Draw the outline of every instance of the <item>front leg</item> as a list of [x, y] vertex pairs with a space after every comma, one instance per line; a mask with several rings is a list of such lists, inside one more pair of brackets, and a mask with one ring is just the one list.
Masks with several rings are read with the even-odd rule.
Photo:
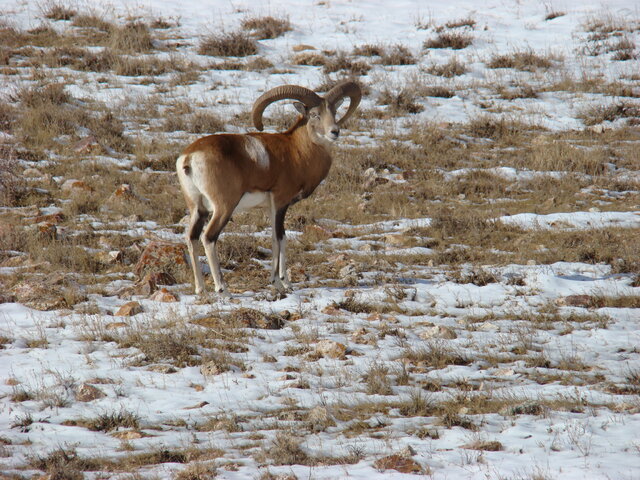
[[273, 258], [271, 282], [280, 290], [289, 290], [292, 286], [287, 276], [286, 267], [286, 240], [284, 224], [284, 220], [288, 207], [288, 205], [276, 210], [272, 201], [272, 217], [273, 239]]

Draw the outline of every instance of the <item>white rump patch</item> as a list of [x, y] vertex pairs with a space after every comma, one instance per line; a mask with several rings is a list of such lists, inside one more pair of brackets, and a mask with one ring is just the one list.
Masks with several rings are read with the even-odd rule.
[[260, 169], [267, 169], [269, 166], [269, 155], [261, 141], [256, 138], [252, 136], [247, 135], [243, 137], [245, 139], [244, 143], [245, 149], [248, 154], [257, 165]]

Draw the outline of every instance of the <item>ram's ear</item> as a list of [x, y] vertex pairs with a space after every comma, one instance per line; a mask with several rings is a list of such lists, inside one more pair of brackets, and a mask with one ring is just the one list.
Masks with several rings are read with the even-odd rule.
[[304, 103], [296, 101], [296, 102], [293, 103], [294, 106], [299, 113], [306, 117], [308, 114], [308, 109], [306, 105]]

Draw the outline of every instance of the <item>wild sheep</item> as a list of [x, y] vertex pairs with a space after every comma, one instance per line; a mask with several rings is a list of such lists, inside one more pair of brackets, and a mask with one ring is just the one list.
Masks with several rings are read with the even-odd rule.
[[[186, 230], [187, 244], [194, 275], [196, 295], [205, 289], [201, 268], [195, 252], [195, 241], [200, 237], [211, 270], [217, 293], [227, 294], [221, 273], [215, 245], [221, 232], [233, 214], [255, 207], [268, 208], [272, 227], [272, 251], [273, 255], [271, 281], [279, 289], [289, 289], [291, 285], [287, 277], [285, 253], [286, 243], [284, 224], [285, 214], [291, 205], [309, 196], [327, 175], [332, 162], [329, 147], [339, 136], [341, 126], [357, 109], [362, 95], [359, 86], [354, 81], [343, 81], [334, 87], [323, 97], [304, 87], [293, 85], [280, 86], [267, 91], [254, 102], [251, 119], [259, 131], [263, 130], [262, 114], [271, 103], [286, 99], [296, 99], [294, 106], [301, 115], [292, 127], [281, 133], [216, 134], [197, 139], [183, 151], [176, 163], [177, 173], [190, 214], [190, 223]], [[342, 119], [336, 120], [336, 110], [347, 96], [350, 100], [348, 109]]]

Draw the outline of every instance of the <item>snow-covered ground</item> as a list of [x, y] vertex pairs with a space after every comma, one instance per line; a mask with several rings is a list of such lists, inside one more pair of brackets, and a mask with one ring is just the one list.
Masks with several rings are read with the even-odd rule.
[[[26, 478], [40, 470], [34, 460], [58, 449], [74, 450], [80, 458], [105, 459], [101, 471], [83, 467], [85, 478], [171, 478], [190, 464], [213, 465], [222, 479], [269, 478], [357, 479], [410, 478], [410, 474], [381, 467], [377, 460], [398, 453], [413, 460], [422, 474], [437, 479], [640, 479], [640, 310], [632, 304], [605, 304], [601, 299], [640, 297], [632, 275], [615, 272], [605, 263], [510, 264], [484, 267], [494, 282], [454, 282], [437, 266], [416, 266], [399, 260], [395, 281], [379, 284], [374, 267], [354, 275], [345, 263], [342, 277], [354, 276], [352, 284], [299, 284], [284, 299], [261, 291], [240, 293], [230, 299], [198, 298], [182, 285], [169, 289], [180, 293], [178, 302], [165, 303], [134, 295], [144, 311], [129, 318], [112, 315], [126, 300], [103, 292], [87, 294], [96, 311], [56, 310], [43, 313], [17, 303], [0, 303], [0, 476]], [[305, 43], [320, 51], [347, 51], [364, 44], [405, 45], [417, 56], [416, 64], [391, 67], [373, 64], [367, 81], [399, 88], [412, 84], [455, 86], [452, 98], [422, 97], [423, 111], [411, 116], [410, 123], [433, 122], [465, 123], [487, 113], [481, 103], [490, 97], [493, 115], [520, 119], [556, 132], [585, 128], [579, 114], [589, 107], [617, 102], [617, 98], [600, 94], [549, 89], [532, 98], [505, 100], [486, 92], [497, 83], [509, 86], [525, 80], [540, 87], [586, 76], [638, 88], [639, 60], [613, 61], [610, 54], [595, 56], [578, 55], [587, 40], [583, 25], [597, 18], [631, 22], [627, 37], [640, 43], [640, 7], [633, 1], [540, 2], [531, 0], [449, 1], [413, 1], [351, 0], [255, 2], [146, 0], [136, 2], [78, 3], [109, 15], [169, 19], [192, 60], [205, 65], [210, 59], [194, 53], [201, 36], [236, 29], [247, 16], [288, 16], [294, 29], [278, 38], [259, 41], [260, 54], [280, 71], [207, 70], [192, 84], [174, 86], [167, 96], [185, 101], [206, 103], [220, 116], [244, 112], [257, 95], [278, 84], [299, 84], [312, 88], [324, 80], [321, 67], [293, 66], [292, 47]], [[347, 235], [325, 241], [333, 255], [371, 254], [365, 247], [376, 246], [375, 261], [384, 264], [384, 255], [431, 255], [432, 249], [422, 246], [388, 246], [388, 235], [401, 237], [431, 224], [431, 218], [397, 218], [368, 224], [335, 226]], [[502, 223], [532, 230], [571, 230], [585, 233], [610, 228], [640, 229], [640, 207], [632, 211], [574, 211], [541, 215], [527, 212], [497, 217]], [[225, 368], [207, 375], [198, 363], [146, 362], [135, 341], [156, 333], [162, 348], [197, 338], [221, 347]], [[117, 104], [153, 94], [156, 87], [121, 77], [106, 85], [93, 72], [66, 89], [75, 98]], [[472, 45], [455, 53], [448, 49], [422, 50], [423, 41], [436, 35], [435, 26], [466, 18], [475, 20]], [[563, 68], [531, 73], [485, 66], [492, 56], [531, 49], [557, 58]], [[179, 242], [183, 235], [152, 221], [109, 223], [93, 220], [91, 227], [97, 236], [120, 230], [134, 238], [152, 232], [155, 237]], [[43, 2], [0, 0], [2, 19], [28, 29], [41, 24]], [[285, 319], [277, 328], [236, 328], [226, 337], [223, 321], [243, 307]], [[564, 172], [497, 167], [484, 170], [510, 181], [527, 181], [539, 176], [562, 177]], [[467, 65], [468, 72], [449, 80], [426, 73], [431, 64], [444, 64], [454, 55]], [[132, 463], [127, 457], [161, 451], [188, 452], [193, 457]], [[376, 147], [382, 135], [345, 131], [346, 143]], [[297, 459], [278, 461], [283, 432], [300, 448]], [[85, 383], [98, 388], [105, 396], [86, 402], [77, 400], [77, 387]], [[128, 415], [136, 421], [111, 428], [88, 428], [100, 418], [123, 420]], [[33, 80], [26, 75], [0, 85], [4, 95]], [[383, 134], [405, 131], [405, 119], [378, 127]], [[373, 95], [363, 98], [362, 110], [382, 109]], [[444, 179], [458, 178], [474, 169], [445, 171]], [[324, 352], [318, 345], [345, 346], [337, 355]], [[637, 182], [639, 164], [621, 172]], [[21, 274], [19, 267], [0, 267], [0, 275]], [[112, 291], [132, 283], [129, 277], [113, 281]], [[605, 123], [603, 130], [623, 126], [620, 119]], [[371, 387], [377, 375], [389, 389]], [[131, 162], [108, 158], [116, 169]], [[433, 369], [431, 353], [446, 363]], [[65, 21], [53, 22], [56, 29], [70, 28]], [[360, 313], [349, 301], [369, 306]], [[223, 318], [207, 327], [204, 319]], [[563, 14], [545, 21], [552, 10]]]

